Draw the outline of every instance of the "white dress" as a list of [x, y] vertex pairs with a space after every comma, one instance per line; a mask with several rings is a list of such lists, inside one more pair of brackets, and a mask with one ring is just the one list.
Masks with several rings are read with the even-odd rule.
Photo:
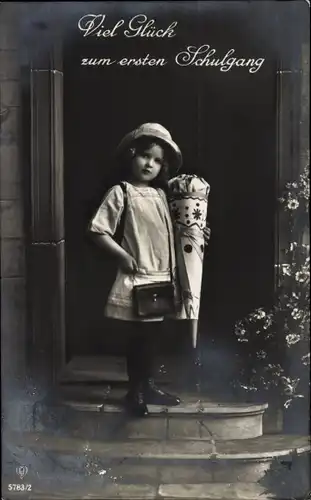
[[[127, 210], [124, 227], [124, 233], [121, 245], [135, 260], [138, 266], [138, 272], [134, 274], [127, 274], [119, 268], [115, 281], [109, 294], [105, 310], [105, 316], [121, 320], [140, 321], [146, 321], [136, 316], [133, 309], [133, 286], [171, 280], [170, 265], [170, 251], [174, 280], [176, 282], [176, 264], [173, 228], [168, 205], [165, 194], [162, 190], [149, 187], [137, 187], [125, 182], [127, 193]], [[90, 225], [90, 230], [96, 233], [109, 235], [113, 237], [117, 229], [124, 206], [124, 194], [120, 185], [116, 185], [108, 191]], [[164, 319], [159, 317], [148, 321], [157, 321]], [[176, 302], [178, 305], [178, 292], [176, 287]]]

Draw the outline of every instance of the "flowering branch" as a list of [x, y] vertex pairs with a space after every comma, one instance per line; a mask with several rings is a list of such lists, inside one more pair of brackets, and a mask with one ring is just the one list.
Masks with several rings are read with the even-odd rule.
[[306, 397], [309, 391], [310, 342], [310, 246], [303, 243], [302, 235], [309, 229], [309, 200], [310, 196], [309, 175], [309, 166], [307, 166], [296, 182], [287, 182], [283, 195], [279, 200], [283, 212], [287, 215], [288, 245], [284, 254], [285, 261], [278, 265], [280, 279], [276, 293], [274, 305], [271, 309], [258, 308], [236, 323], [235, 332], [238, 342], [242, 344], [247, 356], [247, 361], [241, 369], [239, 379], [234, 384], [249, 392], [264, 391], [272, 397], [281, 396], [285, 408], [288, 408], [294, 399]]

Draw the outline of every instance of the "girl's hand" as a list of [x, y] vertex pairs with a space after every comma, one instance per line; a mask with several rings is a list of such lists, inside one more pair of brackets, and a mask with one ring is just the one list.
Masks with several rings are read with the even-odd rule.
[[137, 272], [138, 268], [137, 264], [135, 260], [132, 256], [127, 253], [125, 253], [120, 257], [119, 262], [120, 266], [122, 270], [126, 273], [135, 274], [133, 273]]
[[211, 235], [211, 230], [209, 226], [207, 225], [203, 230], [204, 241], [206, 246], [210, 243], [209, 242]]

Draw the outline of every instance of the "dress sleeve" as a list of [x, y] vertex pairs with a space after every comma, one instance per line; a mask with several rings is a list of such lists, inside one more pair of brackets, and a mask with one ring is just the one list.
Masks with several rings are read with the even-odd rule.
[[121, 186], [116, 185], [112, 187], [107, 193], [104, 198], [100, 206], [94, 216], [89, 225], [89, 231], [100, 234], [114, 236], [124, 207], [124, 197], [123, 192]]

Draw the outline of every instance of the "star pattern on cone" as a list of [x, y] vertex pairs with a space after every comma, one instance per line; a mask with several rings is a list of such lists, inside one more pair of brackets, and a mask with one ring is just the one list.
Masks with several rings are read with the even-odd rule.
[[201, 219], [202, 213], [203, 212], [199, 209], [194, 209], [193, 212], [193, 217], [196, 221], [197, 220]]

